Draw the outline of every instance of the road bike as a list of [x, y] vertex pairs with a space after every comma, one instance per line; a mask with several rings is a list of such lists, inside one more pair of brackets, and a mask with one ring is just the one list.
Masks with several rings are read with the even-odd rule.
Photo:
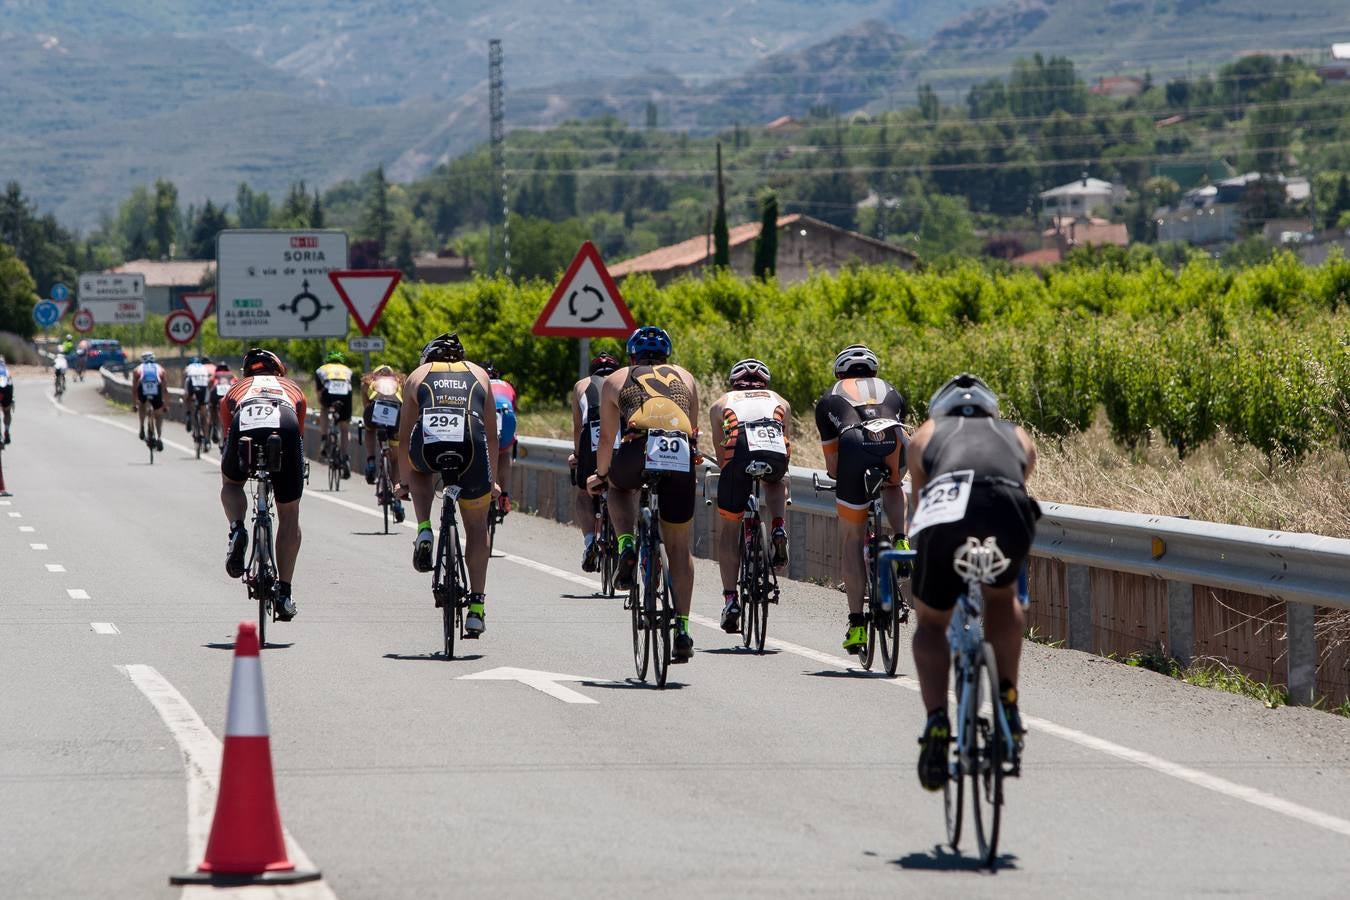
[[54, 377], [54, 394], [57, 400], [61, 399], [66, 389], [66, 377], [65, 370], [56, 369]]
[[495, 548], [495, 536], [498, 524], [505, 520], [507, 513], [500, 508], [500, 497], [493, 497], [489, 509], [488, 519], [489, 551], [490, 557]]
[[321, 457], [327, 461], [328, 467], [328, 486], [330, 491], [339, 492], [343, 474], [342, 462], [345, 449], [341, 447], [340, 432], [338, 421], [334, 410], [330, 407], [324, 412], [327, 425], [327, 430], [324, 436], [321, 448]]
[[201, 420], [203, 411], [200, 403], [191, 400], [187, 405], [187, 414], [189, 418], [189, 427], [192, 435], [196, 457], [200, 458], [204, 452], [209, 452], [211, 444], [209, 433], [203, 429]]
[[[969, 779], [972, 817], [980, 856], [989, 868], [995, 867], [1004, 799], [1003, 778], [1020, 776], [1020, 750], [1010, 728], [1000, 695], [997, 661], [991, 644], [984, 639], [981, 616], [983, 609], [982, 585], [991, 583], [1011, 565], [992, 536], [983, 542], [971, 536], [954, 554], [953, 567], [967, 587], [955, 605], [948, 629], [957, 702], [948, 778], [944, 785], [944, 811], [948, 840], [953, 850], [957, 850], [963, 826], [965, 784]], [[916, 558], [913, 551], [883, 551], [882, 555], [882, 590], [895, 602], [901, 602], [894, 564]], [[1025, 568], [1020, 575], [1018, 602], [1027, 603]]]
[[273, 536], [273, 495], [272, 476], [282, 470], [282, 439], [280, 434], [271, 434], [261, 446], [250, 437], [241, 437], [238, 442], [241, 465], [253, 483], [253, 508], [250, 555], [243, 578], [250, 598], [258, 603], [258, 634], [261, 647], [266, 647], [266, 625], [277, 618], [277, 596], [279, 577], [275, 559]]
[[[863, 602], [865, 623], [868, 631], [868, 642], [858, 650], [859, 661], [864, 670], [870, 671], [879, 649], [884, 670], [888, 676], [895, 676], [900, 656], [900, 626], [908, 621], [909, 609], [901, 597], [899, 604], [883, 597], [879, 583], [879, 568], [876, 561], [882, 553], [892, 550], [890, 542], [884, 538], [881, 528], [881, 492], [889, 477], [889, 470], [882, 466], [873, 466], [864, 471], [864, 491], [869, 500], [869, 507], [864, 552], [866, 579]], [[817, 473], [812, 474], [813, 492], [835, 492], [835, 484], [825, 484]]]
[[463, 456], [452, 451], [441, 453], [436, 462], [443, 488], [438, 494], [443, 503], [433, 571], [433, 595], [442, 613], [444, 652], [446, 661], [453, 659], [456, 636], [469, 637], [463, 631], [464, 613], [468, 605], [469, 586], [456, 512], [460, 488], [453, 483], [464, 466]]
[[[757, 460], [749, 462], [744, 471], [752, 480], [752, 489], [742, 516], [742, 532], [737, 586], [741, 610], [740, 629], [744, 647], [760, 654], [764, 652], [770, 604], [779, 603], [779, 591], [776, 575], [770, 562], [770, 545], [767, 525], [760, 516], [762, 480], [774, 471], [769, 463]], [[714, 501], [706, 498], [705, 504], [711, 506]], [[704, 494], [708, 493], [705, 475]]]
[[594, 544], [597, 564], [601, 577], [601, 595], [605, 597], [614, 597], [616, 593], [614, 582], [618, 559], [617, 538], [609, 511], [606, 492], [592, 499], [595, 525]]

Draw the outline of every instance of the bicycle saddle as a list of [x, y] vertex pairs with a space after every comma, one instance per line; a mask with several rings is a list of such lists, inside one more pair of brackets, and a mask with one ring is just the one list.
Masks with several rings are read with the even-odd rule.
[[772, 465], [764, 461], [758, 460], [750, 462], [745, 469], [745, 473], [750, 477], [756, 479], [760, 479], [765, 477], [772, 473], [773, 469]]
[[991, 535], [982, 542], [977, 537], [968, 537], [965, 544], [954, 553], [953, 566], [957, 574], [968, 584], [978, 583], [992, 584], [997, 577], [1005, 572], [1011, 563], [998, 546], [996, 538]]
[[460, 453], [453, 451], [444, 451], [438, 455], [435, 462], [438, 469], [443, 473], [448, 472], [452, 474], [457, 474], [463, 467], [465, 462], [463, 457]]
[[870, 497], [876, 496], [880, 490], [890, 478], [890, 472], [888, 468], [877, 466], [871, 466], [864, 472], [864, 486], [866, 495]]

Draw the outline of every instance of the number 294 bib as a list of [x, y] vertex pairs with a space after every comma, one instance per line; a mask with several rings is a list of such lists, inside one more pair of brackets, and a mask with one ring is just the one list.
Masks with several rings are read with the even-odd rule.
[[465, 440], [466, 428], [466, 414], [463, 410], [433, 407], [422, 411], [421, 422], [425, 443], [461, 443]]

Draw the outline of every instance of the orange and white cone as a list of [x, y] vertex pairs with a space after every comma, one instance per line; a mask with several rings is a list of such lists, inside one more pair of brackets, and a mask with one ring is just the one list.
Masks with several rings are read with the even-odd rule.
[[253, 622], [242, 622], [237, 634], [217, 804], [204, 858], [195, 872], [169, 878], [172, 884], [201, 883], [251, 884], [256, 883], [293, 883], [319, 879], [318, 870], [298, 870], [288, 858], [274, 789], [257, 628]]

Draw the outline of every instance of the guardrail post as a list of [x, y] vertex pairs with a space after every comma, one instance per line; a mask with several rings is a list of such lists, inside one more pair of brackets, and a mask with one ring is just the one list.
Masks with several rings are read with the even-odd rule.
[[803, 580], [807, 574], [807, 561], [806, 556], [809, 540], [810, 528], [807, 515], [789, 509], [787, 519], [790, 537], [789, 560], [787, 575], [792, 580]]
[[1091, 652], [1093, 648], [1093, 631], [1090, 570], [1088, 566], [1077, 564], [1067, 564], [1066, 569], [1066, 589], [1068, 605], [1068, 648]]
[[1190, 584], [1168, 580], [1167, 584], [1168, 614], [1169, 655], [1184, 666], [1190, 664], [1194, 653], [1194, 587]]
[[1291, 705], [1309, 705], [1314, 702], [1316, 693], [1317, 650], [1315, 632], [1315, 620], [1316, 608], [1309, 604], [1286, 602], [1286, 617], [1287, 645], [1286, 649], [1287, 683]]

